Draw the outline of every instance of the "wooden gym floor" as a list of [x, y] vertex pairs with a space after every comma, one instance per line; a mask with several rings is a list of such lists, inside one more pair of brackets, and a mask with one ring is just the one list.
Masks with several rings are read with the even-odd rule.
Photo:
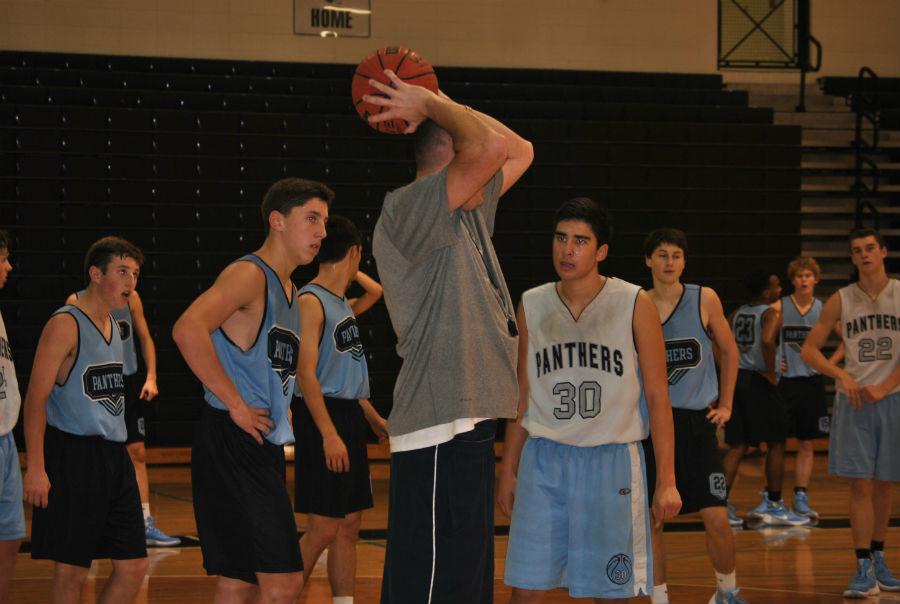
[[[737, 569], [741, 595], [753, 603], [831, 604], [844, 601], [840, 594], [855, 569], [848, 524], [848, 496], [845, 482], [827, 475], [825, 454], [817, 454], [810, 501], [821, 515], [820, 526], [736, 531]], [[188, 546], [150, 549], [151, 571], [138, 601], [149, 603], [194, 604], [213, 601], [214, 579], [205, 576], [196, 540], [188, 539]], [[665, 537], [669, 553], [669, 594], [673, 604], [705, 604], [713, 593], [714, 575], [705, 550], [705, 539], [697, 516], [685, 516], [668, 525]], [[372, 471], [376, 506], [364, 515], [362, 536], [358, 549], [359, 557], [356, 602], [362, 604], [378, 602], [384, 553], [384, 536], [387, 514], [387, 464], [375, 461]], [[153, 510], [160, 528], [173, 535], [196, 536], [191, 503], [190, 473], [188, 466], [159, 466], [149, 468]], [[45, 603], [53, 565], [43, 561], [32, 561], [27, 553], [19, 554], [10, 601], [19, 604]], [[741, 516], [757, 504], [763, 483], [761, 458], [745, 459], [732, 499]], [[508, 520], [497, 510], [495, 602], [507, 602], [510, 590], [502, 582], [506, 544], [505, 530]], [[330, 604], [331, 598], [322, 559], [298, 602], [309, 604]], [[896, 571], [900, 570], [900, 502], [895, 499], [891, 525], [886, 546], [887, 557]], [[93, 603], [111, 569], [107, 560], [95, 564], [81, 601]], [[793, 457], [789, 455], [784, 492], [788, 502], [793, 484]], [[549, 593], [545, 603], [575, 602], [560, 590]], [[900, 602], [900, 593], [871, 598], [867, 602]], [[299, 531], [305, 526], [305, 517], [296, 515]], [[289, 463], [289, 485], [292, 491], [292, 469]], [[30, 509], [25, 512], [30, 524]]]

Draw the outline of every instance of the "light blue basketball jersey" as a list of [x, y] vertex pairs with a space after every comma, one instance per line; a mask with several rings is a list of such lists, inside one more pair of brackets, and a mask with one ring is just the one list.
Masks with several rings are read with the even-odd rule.
[[685, 283], [681, 298], [669, 317], [662, 325], [665, 340], [669, 389], [672, 406], [676, 408], [699, 410], [704, 409], [718, 398], [718, 383], [713, 350], [712, 341], [703, 325], [700, 310], [701, 286]]
[[[786, 362], [788, 370], [781, 375], [788, 378], [807, 377], [818, 375], [818, 372], [801, 360], [800, 351], [811, 329], [817, 322], [823, 306], [821, 300], [815, 298], [812, 305], [804, 315], [800, 313], [791, 296], [786, 296], [781, 299], [782, 305], [782, 326], [780, 336], [781, 343], [780, 350], [780, 355]], [[780, 361], [777, 366], [781, 366]]]
[[[299, 290], [299, 296], [312, 295], [321, 303], [324, 316], [323, 330], [319, 344], [319, 351], [316, 374], [324, 396], [346, 399], [369, 399], [369, 384], [367, 364], [355, 316], [346, 297], [340, 297], [320, 285], [310, 283]], [[307, 336], [314, 337], [314, 333]]]
[[[118, 325], [123, 345], [123, 371], [124, 375], [129, 376], [135, 374], [138, 368], [137, 356], [134, 335], [133, 322], [130, 307], [127, 305], [120, 309], [112, 309], [111, 313]], [[85, 290], [81, 290], [75, 293], [76, 298], [80, 298], [85, 294]]]
[[[255, 342], [247, 351], [242, 350], [228, 338], [221, 327], [211, 334], [216, 354], [226, 373], [234, 383], [246, 403], [253, 407], [267, 409], [275, 426], [265, 438], [273, 444], [279, 445], [295, 442], [288, 414], [296, 373], [300, 330], [299, 313], [296, 303], [296, 291], [293, 285], [290, 296], [286, 295], [277, 274], [260, 257], [250, 254], [236, 260], [254, 263], [263, 271], [266, 281], [265, 310]], [[205, 399], [213, 407], [224, 411], [228, 408], [204, 385]]]
[[770, 307], [766, 304], [758, 305], [743, 305], [734, 314], [731, 322], [734, 336], [740, 352], [739, 363], [739, 368], [764, 372], [766, 367], [762, 352], [761, 326], [763, 313]]
[[124, 442], [127, 434], [123, 412], [124, 404], [123, 350], [119, 329], [112, 328], [109, 342], [90, 318], [80, 309], [70, 304], [57, 310], [54, 314], [67, 313], [76, 320], [78, 332], [78, 347], [76, 360], [63, 384], [54, 384], [47, 402], [47, 424], [74, 435], [99, 436], [111, 441]]

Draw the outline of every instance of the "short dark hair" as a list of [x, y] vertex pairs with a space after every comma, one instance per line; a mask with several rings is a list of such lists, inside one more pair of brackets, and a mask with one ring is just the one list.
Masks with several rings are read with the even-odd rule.
[[286, 215], [295, 207], [305, 205], [310, 199], [319, 198], [330, 205], [334, 197], [333, 191], [326, 185], [320, 182], [301, 178], [292, 177], [279, 180], [272, 185], [265, 194], [261, 206], [261, 211], [265, 234], [269, 233], [269, 216], [273, 210]]
[[446, 131], [430, 119], [426, 119], [418, 127], [415, 134], [415, 140], [413, 149], [416, 165], [419, 170], [427, 170], [437, 165], [445, 156], [444, 149], [448, 146], [452, 147], [453, 143], [452, 139]]
[[852, 240], [865, 238], [870, 236], [875, 238], [881, 248], [887, 248], [886, 241], [883, 236], [878, 230], [870, 228], [862, 228], [858, 229], [855, 229], [850, 232], [848, 236], [848, 244], [852, 244]]
[[319, 264], [331, 264], [336, 263], [344, 259], [351, 248], [355, 246], [362, 246], [363, 240], [360, 231], [352, 221], [340, 215], [330, 215], [327, 224], [327, 236], [322, 241], [318, 256]]
[[84, 267], [85, 284], [90, 284], [90, 268], [96, 266], [105, 274], [108, 264], [115, 258], [133, 258], [141, 266], [144, 261], [144, 256], [140, 249], [125, 239], [114, 236], [107, 236], [96, 241], [89, 248], [85, 256]]
[[748, 294], [752, 296], [758, 296], [770, 286], [770, 278], [777, 273], [763, 269], [755, 269], [746, 275], [743, 280], [743, 284]]
[[5, 230], [0, 229], [0, 250], [6, 250], [7, 252], [11, 250], [11, 246], [12, 238], [9, 232]]
[[643, 248], [645, 257], [650, 258], [658, 247], [664, 244], [669, 244], [680, 248], [686, 256], [688, 250], [686, 234], [681, 230], [673, 228], [659, 228], [649, 233], [644, 240]]
[[562, 221], [574, 220], [587, 223], [591, 228], [598, 243], [598, 247], [609, 243], [612, 232], [611, 218], [605, 208], [591, 198], [585, 197], [577, 197], [569, 200], [560, 205], [555, 214], [554, 221], [554, 229]]

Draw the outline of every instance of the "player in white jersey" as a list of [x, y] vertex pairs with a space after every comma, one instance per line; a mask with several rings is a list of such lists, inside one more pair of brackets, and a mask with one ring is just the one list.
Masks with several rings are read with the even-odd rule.
[[[669, 392], [673, 410], [676, 486], [683, 500], [682, 514], [699, 512], [707, 535], [707, 547], [717, 580], [717, 588], [709, 604], [747, 604], [739, 597], [736, 582], [734, 537], [728, 520], [724, 470], [718, 449], [716, 429], [730, 420], [739, 359], [738, 349], [718, 296], [711, 288], [681, 283], [687, 249], [687, 236], [679, 229], [663, 228], [649, 233], [644, 244], [645, 263], [652, 273], [653, 287], [648, 294], [657, 307], [665, 338]], [[651, 529], [654, 561], [654, 581], [652, 604], [668, 604], [665, 545], [662, 533], [663, 526], [659, 524]], [[654, 481], [652, 439], [644, 440], [650, 492]], [[714, 346], [719, 350], [721, 370], [717, 376]]]
[[[801, 255], [790, 262], [787, 269], [787, 275], [794, 289], [790, 295], [779, 298], [770, 306], [778, 312], [775, 318], [780, 333], [778, 390], [786, 408], [787, 422], [787, 436], [796, 436], [798, 449], [796, 459], [794, 493], [791, 507], [795, 514], [815, 518], [819, 516], [809, 504], [808, 488], [813, 469], [814, 455], [813, 447], [814, 439], [826, 436], [829, 431], [829, 421], [823, 376], [800, 359], [800, 350], [811, 328], [818, 321], [823, 303], [815, 297], [815, 288], [821, 276], [821, 268], [814, 258]], [[839, 346], [829, 360], [833, 363], [839, 362], [843, 354], [843, 347]]]
[[546, 590], [565, 586], [571, 596], [620, 601], [652, 592], [652, 572], [642, 441], [652, 429], [658, 471], [652, 514], [657, 524], [677, 514], [682, 504], [674, 480], [672, 415], [667, 386], [664, 342], [658, 314], [650, 297], [637, 286], [599, 273], [598, 264], [608, 256], [609, 220], [605, 212], [591, 199], [577, 198], [564, 203], [556, 212], [552, 252], [554, 266], [561, 280], [524, 292], [517, 314], [520, 336], [518, 347], [519, 406], [516, 422], [508, 424], [498, 491], [500, 509], [512, 518], [504, 582], [512, 586], [512, 603], [540, 602]]
[[[14, 568], [21, 542], [25, 535], [25, 521], [22, 502], [23, 494], [21, 475], [17, 450], [12, 431], [17, 421], [21, 404], [21, 399], [11, 350], [2, 316], [0, 316], [0, 603], [7, 602], [7, 595], [12, 579]], [[9, 260], [10, 246], [10, 237], [7, 232], [0, 230], [0, 290], [4, 287], [12, 267]]]
[[[884, 559], [884, 543], [890, 518], [892, 492], [900, 476], [900, 449], [897, 438], [900, 430], [900, 282], [888, 277], [884, 264], [888, 252], [884, 239], [877, 231], [867, 229], [854, 231], [849, 235], [851, 259], [859, 274], [859, 281], [841, 289], [825, 303], [818, 322], [812, 329], [802, 349], [802, 359], [818, 371], [835, 379], [839, 394], [834, 403], [829, 456], [829, 473], [850, 479], [850, 524], [857, 560], [857, 572], [844, 592], [845, 597], [864, 597], [884, 591], [900, 591], [900, 581], [893, 576]], [[832, 330], [841, 335], [845, 349], [845, 367], [841, 369], [823, 356], [821, 350]]]

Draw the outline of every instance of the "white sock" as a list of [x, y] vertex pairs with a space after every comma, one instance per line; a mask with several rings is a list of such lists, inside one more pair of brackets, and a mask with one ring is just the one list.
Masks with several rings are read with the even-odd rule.
[[142, 502], [141, 506], [142, 506], [143, 515], [145, 522], [151, 515], [149, 502]]
[[668, 604], [668, 594], [667, 585], [668, 584], [664, 583], [660, 585], [654, 585], [652, 594], [651, 599], [651, 604]]
[[353, 604], [354, 599], [353, 596], [336, 596], [332, 599], [333, 604]]
[[716, 571], [717, 590], [724, 592], [729, 592], [736, 589], [736, 571], [726, 574], [720, 573]]

